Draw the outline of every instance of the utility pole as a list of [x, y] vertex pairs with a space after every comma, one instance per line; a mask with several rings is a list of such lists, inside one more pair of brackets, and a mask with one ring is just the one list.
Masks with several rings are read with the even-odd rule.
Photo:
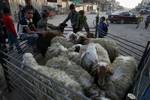
[[95, 34], [95, 38], [97, 38], [98, 29], [99, 17], [99, 10], [100, 12], [99, 6], [99, 2], [97, 2], [97, 12], [96, 21], [96, 25], [95, 29], [96, 27]]

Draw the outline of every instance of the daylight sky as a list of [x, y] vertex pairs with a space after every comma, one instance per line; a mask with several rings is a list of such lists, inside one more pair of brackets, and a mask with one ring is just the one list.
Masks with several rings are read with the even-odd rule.
[[139, 3], [143, 0], [115, 0], [120, 2], [120, 6], [121, 5], [128, 8], [133, 8], [139, 4], [137, 3]]

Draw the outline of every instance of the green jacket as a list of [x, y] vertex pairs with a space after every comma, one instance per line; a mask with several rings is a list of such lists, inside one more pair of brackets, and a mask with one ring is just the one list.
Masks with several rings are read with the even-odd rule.
[[89, 32], [89, 27], [87, 23], [87, 19], [86, 16], [78, 15], [77, 24], [77, 26], [76, 27], [80, 30], [78, 31], [82, 31], [83, 27], [85, 28], [86, 32]]

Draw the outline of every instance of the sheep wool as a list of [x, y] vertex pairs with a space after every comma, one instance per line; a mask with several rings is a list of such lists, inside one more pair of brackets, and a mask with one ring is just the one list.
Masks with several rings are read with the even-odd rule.
[[91, 42], [97, 43], [104, 47], [107, 51], [109, 55], [109, 57], [112, 63], [114, 61], [115, 59], [115, 58], [119, 56], [119, 49], [117, 44], [114, 40], [103, 38], [98, 38], [94, 39], [96, 38], [91, 38]]
[[[137, 65], [136, 61], [133, 57], [127, 56], [119, 56], [119, 58], [118, 56], [112, 65], [112, 69], [114, 73], [111, 77], [112, 78], [110, 78], [113, 84], [113, 87], [115, 87], [115, 90], [117, 94], [120, 99], [121, 100], [125, 95], [129, 88], [133, 83], [134, 77], [136, 70]], [[122, 91], [119, 91], [120, 90]]]
[[110, 60], [107, 52], [101, 45], [93, 43], [89, 43], [88, 45], [82, 46], [81, 51], [80, 49], [81, 57], [81, 66], [89, 72], [89, 73], [94, 74], [93, 72], [95, 72], [96, 66], [94, 65], [99, 64], [100, 64], [100, 65], [104, 63], [106, 64], [104, 65], [108, 65], [110, 64]]
[[50, 47], [49, 46], [46, 54], [46, 59], [48, 60], [54, 57], [56, 57], [60, 55], [62, 55], [66, 53], [67, 53], [68, 49], [67, 51], [67, 48], [66, 48], [62, 45], [60, 43], [56, 42], [57, 43], [53, 43]]
[[72, 43], [68, 41], [67, 40], [67, 39], [61, 36], [57, 36], [55, 37], [51, 40], [51, 44], [56, 43], [58, 42], [66, 48], [69, 48], [73, 46], [73, 43]]
[[59, 69], [66, 72], [70, 77], [79, 83], [80, 83], [83, 88], [84, 89], [90, 87], [92, 85], [93, 79], [89, 74], [87, 71], [86, 71], [80, 66], [69, 60], [67, 57], [63, 56], [58, 56], [60, 57], [56, 57], [54, 58], [49, 60], [46, 65], [47, 66], [54, 68]]
[[68, 52], [67, 56], [69, 60], [70, 60], [78, 65], [80, 65], [80, 54], [77, 52]]
[[[24, 55], [23, 60], [24, 64], [25, 64], [30, 67], [44, 75], [50, 78], [56, 82], [60, 84], [61, 84], [61, 86], [56, 88], [55, 86], [54, 89], [54, 90], [65, 95], [66, 96], [68, 96], [67, 92], [64, 92], [64, 89], [60, 87], [63, 86], [67, 87], [71, 89], [72, 89], [72, 90], [77, 92], [81, 94], [82, 94], [82, 89], [79, 83], [73, 80], [72, 79], [70, 76], [63, 71], [58, 69], [50, 68], [46, 66], [42, 66], [38, 65], [32, 54], [28, 53]], [[49, 95], [54, 98], [56, 99], [54, 100], [62, 100], [62, 98], [57, 96], [56, 94], [49, 90], [51, 94]], [[39, 87], [38, 83], [35, 83], [37, 87], [38, 85]], [[41, 80], [44, 81], [45, 84], [46, 80], [45, 80]], [[41, 86], [40, 88], [42, 89], [43, 87]], [[72, 100], [75, 100], [73, 97]], [[44, 100], [48, 100], [46, 99], [41, 99]], [[48, 85], [48, 82], [47, 83]]]

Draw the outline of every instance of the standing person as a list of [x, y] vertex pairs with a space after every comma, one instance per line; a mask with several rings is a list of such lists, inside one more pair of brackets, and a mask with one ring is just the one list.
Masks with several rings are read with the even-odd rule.
[[71, 4], [70, 7], [70, 12], [68, 16], [63, 22], [64, 24], [68, 21], [71, 20], [71, 24], [73, 29], [74, 34], [75, 33], [79, 32], [78, 31], [77, 25], [78, 13], [75, 9], [75, 5], [73, 4]]
[[24, 40], [24, 39], [27, 40], [28, 40], [28, 44], [34, 48], [35, 50], [36, 48], [35, 46], [36, 42], [37, 38], [38, 40], [38, 35], [36, 31], [37, 31], [33, 22], [33, 9], [29, 8], [25, 10], [25, 16], [21, 19], [20, 24], [21, 28], [21, 32], [19, 32], [20, 34], [20, 38]]
[[108, 24], [105, 23], [105, 17], [101, 17], [100, 20], [100, 22], [97, 28], [98, 28], [98, 37], [100, 38], [104, 38], [105, 35], [106, 37], [108, 30]]
[[27, 5], [23, 8], [22, 13], [22, 19], [24, 17], [26, 9], [32, 9], [33, 11], [33, 22], [35, 26], [36, 27], [37, 27], [37, 23], [41, 18], [41, 17], [39, 13], [36, 8], [35, 9], [32, 5], [32, 0], [25, 0], [25, 4]]
[[82, 31], [83, 27], [84, 27], [88, 35], [90, 32], [89, 27], [87, 23], [87, 19], [85, 15], [84, 14], [84, 10], [80, 10], [79, 13], [77, 22], [77, 26], [76, 26], [78, 29], [78, 31]]
[[4, 11], [3, 21], [5, 26], [7, 30], [7, 33], [9, 45], [9, 50], [12, 50], [13, 48], [14, 43], [16, 47], [16, 48], [18, 52], [18, 53], [22, 52], [21, 47], [20, 49], [19, 43], [17, 39], [17, 35], [13, 21], [10, 14], [10, 9], [6, 7], [5, 9], [4, 7], [3, 13]]
[[48, 23], [47, 23], [49, 15], [49, 11], [47, 10], [43, 10], [41, 16], [42, 17], [37, 24], [37, 29], [40, 31], [46, 31], [47, 29]]
[[144, 19], [141, 13], [140, 13], [138, 17], [137, 18], [137, 24], [136, 29], [139, 28], [140, 24], [142, 23]]
[[21, 5], [19, 5], [18, 18], [17, 31], [18, 33], [19, 31], [19, 22], [20, 22], [22, 18], [22, 14], [23, 6]]
[[3, 21], [3, 13], [4, 12], [0, 11], [0, 42], [2, 47], [6, 48], [6, 40], [7, 36], [5, 27]]
[[145, 23], [145, 29], [147, 29], [149, 25], [150, 21], [150, 16], [149, 14], [146, 18]]

